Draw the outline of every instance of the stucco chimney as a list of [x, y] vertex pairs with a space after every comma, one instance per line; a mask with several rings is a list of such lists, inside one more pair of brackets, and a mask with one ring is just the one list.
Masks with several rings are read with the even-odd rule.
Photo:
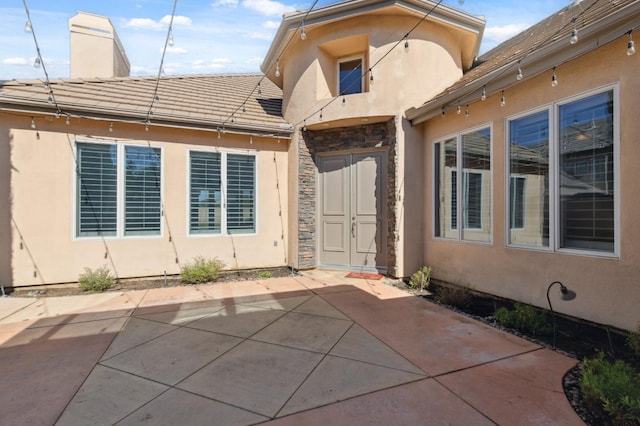
[[109, 18], [84, 12], [79, 12], [69, 20], [70, 40], [70, 78], [87, 78], [100, 77], [104, 78], [129, 76], [130, 70], [130, 64], [123, 47]]

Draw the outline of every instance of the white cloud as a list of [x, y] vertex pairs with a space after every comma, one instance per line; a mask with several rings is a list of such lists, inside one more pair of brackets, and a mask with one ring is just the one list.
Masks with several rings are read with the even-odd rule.
[[[176, 15], [173, 20], [173, 25], [181, 25], [188, 26], [192, 25], [192, 20], [189, 18], [184, 16]], [[170, 15], [166, 15], [159, 21], [163, 24], [169, 25], [171, 21], [171, 17]]]
[[253, 57], [255, 58], [251, 58], [246, 61], [247, 64], [252, 66], [257, 65], [259, 65], [263, 62], [263, 58], [261, 57]]
[[[182, 47], [171, 46], [167, 46], [166, 52], [169, 53], [181, 54], [185, 54], [188, 53], [188, 50]], [[159, 50], [162, 52], [162, 49]]]
[[262, 24], [262, 26], [263, 28], [268, 29], [275, 29], [279, 27], [279, 22], [273, 21], [267, 21]]
[[213, 7], [225, 7], [223, 6], [236, 7], [240, 1], [236, 0], [218, 0], [213, 3], [212, 4]]
[[208, 62], [201, 59], [193, 62], [193, 69], [198, 70], [218, 70], [222, 69], [227, 68], [228, 64], [232, 63], [231, 59], [227, 58], [215, 58]]
[[163, 24], [148, 18], [133, 18], [126, 21], [122, 26], [128, 28], [141, 29], [145, 29], [160, 30], [164, 28]]
[[294, 7], [286, 5], [280, 2], [271, 0], [242, 0], [242, 6], [249, 9], [256, 11], [264, 15], [269, 16], [282, 16], [284, 13], [294, 11], [295, 9]]
[[489, 39], [496, 43], [500, 43], [518, 34], [530, 26], [530, 24], [522, 23], [516, 24], [509, 24], [501, 26], [492, 26], [486, 27], [484, 34], [485, 38]]
[[246, 34], [248, 38], [252, 39], [265, 40], [269, 41], [272, 40], [273, 36], [271, 33], [259, 32], [251, 32]]
[[20, 57], [14, 57], [12, 58], [6, 58], [2, 60], [2, 64], [7, 65], [28, 65], [30, 61], [26, 58]]

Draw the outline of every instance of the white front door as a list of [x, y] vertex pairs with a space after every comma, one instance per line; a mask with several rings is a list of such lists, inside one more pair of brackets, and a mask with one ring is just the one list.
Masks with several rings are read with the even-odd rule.
[[319, 157], [319, 199], [320, 203], [319, 214], [319, 259], [321, 265], [372, 270], [384, 270], [386, 263], [386, 152], [371, 152]]

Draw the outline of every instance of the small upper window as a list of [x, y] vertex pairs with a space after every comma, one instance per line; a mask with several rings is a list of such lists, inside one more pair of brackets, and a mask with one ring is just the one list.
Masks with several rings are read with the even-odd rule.
[[363, 58], [357, 58], [355, 59], [351, 59], [339, 62], [338, 69], [339, 67], [339, 95], [345, 95], [359, 93], [363, 93], [363, 77], [362, 73], [363, 65]]

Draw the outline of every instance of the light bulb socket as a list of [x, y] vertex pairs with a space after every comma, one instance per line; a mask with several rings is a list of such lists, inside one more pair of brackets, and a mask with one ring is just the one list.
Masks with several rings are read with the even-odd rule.
[[517, 72], [516, 79], [519, 81], [523, 79], [523, 74], [521, 68], [518, 68]]
[[572, 31], [571, 37], [570, 40], [570, 44], [575, 44], [577, 43], [579, 38], [578, 35], [578, 30], [574, 28]]
[[635, 44], [633, 40], [629, 40], [627, 46], [627, 55], [630, 56], [634, 55], [635, 53]]
[[486, 86], [484, 86], [482, 91], [481, 98], [482, 101], [485, 101], [487, 97], [486, 88]]

